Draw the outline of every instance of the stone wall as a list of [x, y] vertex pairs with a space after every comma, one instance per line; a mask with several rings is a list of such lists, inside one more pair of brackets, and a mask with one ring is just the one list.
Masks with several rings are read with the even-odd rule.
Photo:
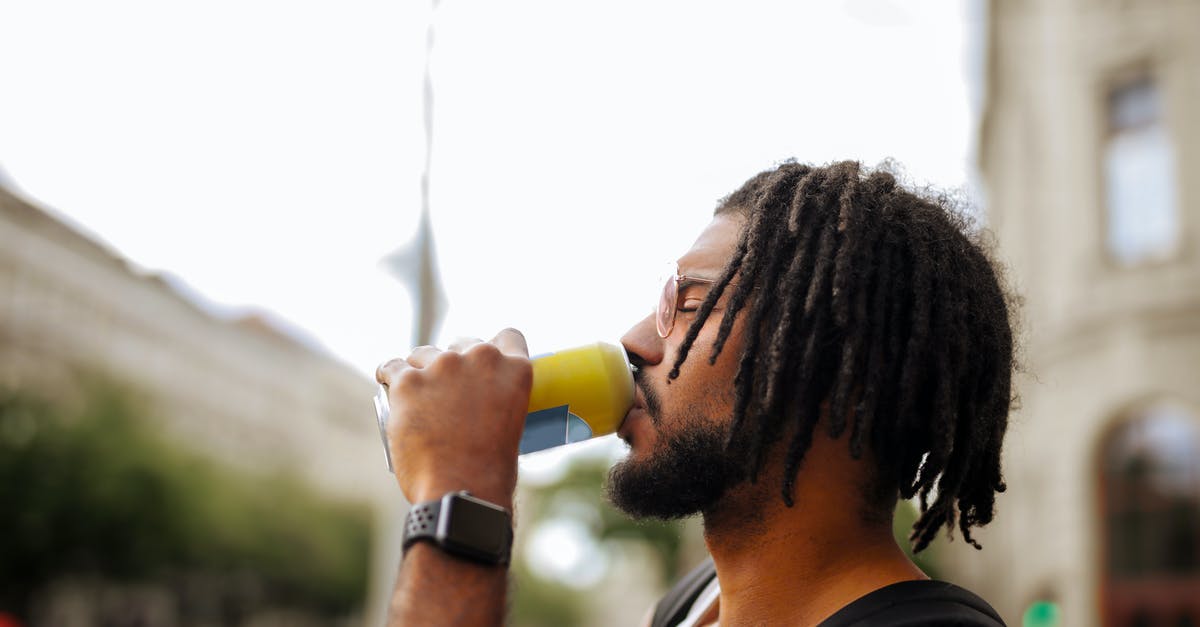
[[[1020, 410], [1013, 414], [1004, 459], [1009, 491], [999, 498], [996, 522], [978, 535], [985, 548], [980, 554], [958, 542], [948, 552], [954, 574], [993, 602], [1010, 624], [1020, 624], [1022, 612], [1033, 600], [1050, 599], [1060, 603], [1067, 625], [1102, 625], [1100, 589], [1104, 570], [1098, 458], [1100, 442], [1127, 409], [1145, 401], [1172, 400], [1200, 416], [1200, 181], [1192, 174], [1200, 169], [1200, 2], [1077, 0], [993, 0], [990, 4], [990, 50], [980, 156], [990, 225], [997, 231], [1002, 254], [1025, 301], [1022, 325], [1026, 374], [1019, 378]], [[1114, 85], [1141, 72], [1153, 78], [1162, 95], [1164, 118], [1174, 149], [1182, 247], [1168, 260], [1126, 267], [1115, 262], [1106, 251], [1103, 147], [1107, 136], [1107, 97]]]

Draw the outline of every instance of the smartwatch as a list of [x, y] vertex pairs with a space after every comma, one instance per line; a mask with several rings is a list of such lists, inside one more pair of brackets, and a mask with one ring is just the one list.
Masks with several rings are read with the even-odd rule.
[[407, 515], [402, 544], [405, 553], [412, 544], [421, 541], [428, 541], [450, 554], [487, 565], [508, 565], [510, 558], [513, 536], [511, 515], [505, 508], [477, 498], [464, 491], [446, 493], [441, 499], [414, 505]]

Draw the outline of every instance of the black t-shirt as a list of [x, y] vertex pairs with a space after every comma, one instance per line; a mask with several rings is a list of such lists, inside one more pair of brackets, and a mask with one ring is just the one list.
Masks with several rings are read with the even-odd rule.
[[821, 623], [818, 627], [915, 627], [919, 626], [954, 627], [1003, 627], [1004, 623], [992, 607], [980, 597], [951, 583], [931, 580], [917, 580], [894, 583], [869, 593], [844, 607]]
[[[1004, 622], [990, 605], [980, 597], [951, 583], [931, 580], [915, 580], [895, 583], [873, 591], [848, 604], [821, 623], [818, 627], [1005, 627]], [[712, 560], [708, 558], [684, 577], [657, 605], [651, 623], [652, 627], [668, 627], [679, 624], [703, 589], [716, 576]]]

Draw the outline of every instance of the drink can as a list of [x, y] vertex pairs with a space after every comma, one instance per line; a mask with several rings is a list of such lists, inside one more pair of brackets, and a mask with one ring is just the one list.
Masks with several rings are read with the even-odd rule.
[[[589, 344], [532, 357], [533, 379], [525, 426], [519, 446], [520, 455], [615, 433], [633, 402], [634, 386], [631, 366], [626, 353], [619, 345], [603, 342]], [[389, 472], [393, 468], [386, 427], [390, 414], [386, 386], [381, 385], [374, 399], [378, 424]]]

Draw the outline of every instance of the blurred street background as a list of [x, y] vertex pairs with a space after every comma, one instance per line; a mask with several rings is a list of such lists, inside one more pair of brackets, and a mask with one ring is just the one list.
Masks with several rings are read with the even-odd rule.
[[[545, 0], [382, 2], [0, 0], [0, 627], [379, 626], [395, 574], [405, 502], [385, 466], [371, 403], [374, 365], [421, 345], [520, 328], [534, 354], [618, 336], [652, 310], [663, 265], [687, 249], [720, 198], [781, 159], [899, 163], [913, 185], [951, 190], [974, 205], [1022, 297], [1022, 375], [1004, 456], [1008, 492], [998, 498], [996, 521], [978, 534], [983, 551], [944, 538], [916, 558], [928, 573], [978, 591], [1014, 626], [1181, 627], [1200, 624], [1200, 162], [1200, 2], [1193, 0], [880, 0], [562, 3]], [[602, 501], [603, 474], [625, 448], [613, 437], [522, 459], [512, 621], [517, 627], [634, 625], [677, 576], [705, 557], [698, 521], [635, 524]], [[896, 532], [902, 537], [916, 509], [902, 502]]]

